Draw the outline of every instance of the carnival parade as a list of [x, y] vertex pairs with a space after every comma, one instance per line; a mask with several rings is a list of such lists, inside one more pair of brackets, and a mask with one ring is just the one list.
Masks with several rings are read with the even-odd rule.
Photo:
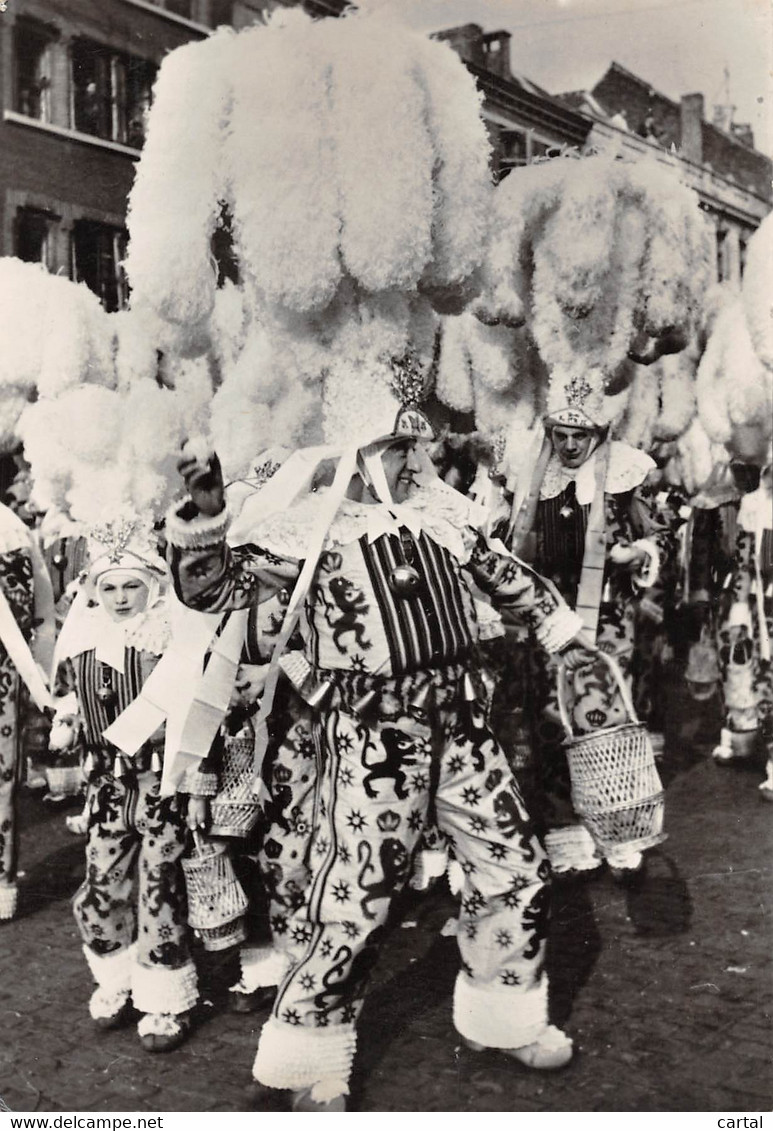
[[[744, 244], [742, 277], [717, 277], [716, 225], [699, 182], [669, 152], [636, 154], [619, 141], [552, 148], [495, 173], [495, 145], [480, 81], [449, 40], [411, 28], [385, 3], [367, 3], [329, 19], [306, 5], [277, 6], [246, 27], [223, 26], [166, 53], [155, 77], [129, 196], [123, 259], [128, 301], [110, 310], [91, 288], [14, 254], [0, 257], [0, 440], [14, 471], [0, 508], [0, 952], [34, 921], [47, 860], [28, 823], [46, 806], [74, 865], [68, 930], [53, 945], [73, 957], [73, 1012], [86, 1019], [96, 1048], [156, 1065], [204, 1063], [216, 1013], [232, 1013], [230, 1057], [253, 1111], [383, 1110], [361, 1099], [368, 1074], [368, 1003], [396, 939], [432, 906], [444, 912], [431, 933], [453, 950], [453, 978], [426, 974], [453, 1048], [500, 1079], [538, 1080], [545, 1097], [593, 1056], [569, 1008], [558, 1010], [557, 905], [605, 889], [618, 899], [642, 899], [679, 836], [683, 810], [670, 804], [674, 766], [700, 746], [701, 771], [766, 823], [773, 799], [773, 218], [763, 216]], [[403, 1079], [410, 1101], [393, 1110], [511, 1110], [507, 1107], [443, 1107]], [[610, 999], [612, 1043], [627, 1024]], [[668, 966], [675, 937], [662, 940], [658, 960]], [[744, 870], [729, 846], [722, 866]]]

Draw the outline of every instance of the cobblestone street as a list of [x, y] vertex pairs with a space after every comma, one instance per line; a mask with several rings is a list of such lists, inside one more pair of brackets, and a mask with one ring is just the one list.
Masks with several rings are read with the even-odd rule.
[[[666, 766], [668, 842], [650, 856], [646, 876], [636, 887], [621, 887], [608, 875], [589, 881], [556, 884], [549, 960], [553, 1019], [571, 1032], [579, 1052], [570, 1068], [551, 1076], [526, 1071], [495, 1052], [476, 1054], [460, 1047], [450, 1020], [450, 1001], [457, 960], [455, 940], [439, 934], [454, 905], [442, 890], [409, 901], [391, 936], [362, 1018], [356, 1083], [350, 1107], [363, 1111], [700, 1111], [755, 1112], [773, 1108], [771, 1057], [771, 809], [758, 798], [759, 771], [716, 767], [703, 749]], [[86, 1007], [91, 985], [68, 903], [81, 878], [83, 841], [65, 832], [63, 814], [24, 794], [21, 863], [25, 873], [20, 917], [0, 928], [0, 1094], [11, 1109], [21, 1111], [243, 1111], [280, 1104], [278, 1099], [250, 1093], [250, 1070], [263, 1013], [249, 1016], [226, 1013], [221, 1000], [231, 970], [208, 959], [203, 970], [206, 1000], [190, 1043], [174, 1053], [153, 1057], [140, 1049], [133, 1027], [102, 1035], [94, 1031]]]

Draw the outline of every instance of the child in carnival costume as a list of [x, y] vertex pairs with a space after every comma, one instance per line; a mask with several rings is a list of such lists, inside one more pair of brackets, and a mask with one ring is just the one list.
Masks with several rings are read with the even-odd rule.
[[[614, 656], [629, 682], [635, 643], [636, 608], [640, 598], [657, 580], [661, 555], [671, 547], [672, 533], [660, 516], [647, 477], [656, 464], [646, 453], [607, 438], [602, 385], [579, 374], [567, 381], [551, 380], [543, 433], [536, 461], [526, 460], [517, 480], [509, 544], [555, 585], [564, 600], [581, 615], [587, 631], [600, 650]], [[603, 862], [589, 833], [576, 817], [571, 803], [568, 764], [562, 747], [563, 733], [558, 721], [556, 660], [534, 649], [531, 703], [533, 741], [538, 762], [547, 845], [555, 871], [593, 871]], [[598, 659], [579, 666], [573, 673], [574, 699], [570, 713], [576, 736], [627, 721], [625, 706], [605, 664]], [[609, 850], [608, 863], [621, 873], [641, 866], [641, 852], [621, 846]]]
[[[249, 608], [298, 577], [271, 666], [275, 665], [298, 616], [304, 640], [305, 692], [315, 711], [314, 738], [324, 754], [311, 841], [311, 878], [303, 903], [287, 922], [294, 960], [261, 1036], [253, 1073], [260, 1084], [294, 1091], [294, 1110], [345, 1110], [364, 989], [379, 949], [392, 900], [410, 879], [413, 857], [426, 826], [437, 825], [465, 873], [459, 941], [463, 961], [454, 996], [454, 1023], [471, 1048], [493, 1047], [537, 1070], [564, 1066], [572, 1056], [571, 1040], [548, 1023], [544, 955], [549, 867], [502, 751], [487, 725], [473, 665], [475, 603], [461, 570], [467, 567], [484, 593], [526, 617], [549, 652], [568, 646], [581, 628], [579, 618], [543, 588], [539, 578], [505, 551], [490, 546], [476, 529], [477, 509], [433, 475], [420, 446], [432, 431], [423, 414], [409, 405], [386, 435], [339, 453], [333, 486], [289, 505], [303, 487], [289, 488], [292, 459], [275, 478], [281, 501], [248, 546], [230, 548], [225, 539], [229, 521], [217, 463], [189, 457], [181, 463], [191, 499], [167, 518], [171, 568], [177, 592], [191, 608]], [[270, 673], [256, 729], [271, 712]]]
[[[104, 732], [137, 697], [168, 645], [170, 632], [166, 598], [166, 571], [150, 536], [136, 520], [125, 519], [94, 529], [84, 587], [70, 610], [58, 643], [56, 687], [60, 712], [71, 722], [75, 704], [86, 753], [87, 813], [86, 876], [72, 903], [83, 944], [83, 952], [96, 985], [88, 1008], [98, 1028], [115, 1028], [127, 1018], [131, 1003], [142, 1015], [137, 1028], [142, 1046], [155, 1053], [175, 1048], [188, 1036], [191, 1010], [197, 1000], [197, 978], [189, 947], [184, 886], [180, 861], [186, 842], [185, 813], [177, 799], [159, 796], [162, 766], [163, 732], [155, 733], [130, 760], [104, 737]], [[73, 744], [78, 739], [77, 728], [71, 726]]]

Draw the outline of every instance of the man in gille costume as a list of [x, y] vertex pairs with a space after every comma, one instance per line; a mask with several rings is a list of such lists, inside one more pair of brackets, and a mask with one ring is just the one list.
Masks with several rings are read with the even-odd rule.
[[[608, 438], [602, 387], [581, 375], [564, 382], [552, 381], [540, 452], [532, 465], [527, 461], [516, 489], [510, 545], [542, 574], [581, 617], [590, 640], [616, 660], [629, 680], [634, 647], [635, 607], [640, 594], [656, 581], [660, 556], [672, 534], [657, 514], [654, 495], [645, 482], [655, 463], [645, 452]], [[556, 871], [583, 871], [597, 868], [602, 862], [593, 840], [572, 810], [567, 759], [561, 747], [563, 736], [558, 720], [556, 659], [532, 649], [533, 685], [529, 705], [549, 855]], [[604, 662], [590, 657], [573, 671], [572, 725], [575, 734], [585, 734], [626, 721], [624, 705]], [[608, 863], [617, 870], [636, 869], [642, 860], [639, 851], [623, 845], [607, 852]]]
[[[548, 653], [568, 647], [582, 626], [579, 618], [545, 589], [539, 577], [479, 534], [476, 506], [437, 479], [421, 444], [433, 434], [427, 418], [412, 404], [402, 408], [391, 431], [366, 444], [353, 444], [340, 455], [333, 485], [287, 505], [300, 486], [292, 483], [293, 459], [274, 477], [282, 507], [253, 532], [254, 544], [230, 549], [225, 539], [228, 520], [218, 462], [193, 456], [180, 463], [191, 497], [167, 519], [171, 567], [177, 592], [186, 604], [201, 611], [249, 607], [299, 576], [273, 662], [300, 617], [305, 669], [294, 676], [315, 708], [314, 737], [323, 757], [311, 841], [311, 879], [303, 903], [288, 920], [294, 964], [281, 986], [260, 1040], [253, 1075], [263, 1085], [294, 1091], [294, 1110], [344, 1110], [356, 1043], [355, 1025], [393, 898], [409, 880], [413, 857], [427, 824], [436, 824], [465, 874], [458, 940], [463, 959], [454, 994], [454, 1025], [471, 1048], [496, 1047], [531, 1068], [561, 1068], [572, 1056], [571, 1040], [548, 1023], [544, 965], [549, 867], [503, 753], [487, 725], [474, 667], [475, 605], [463, 568], [495, 603], [524, 617]], [[261, 713], [271, 710], [270, 674]]]

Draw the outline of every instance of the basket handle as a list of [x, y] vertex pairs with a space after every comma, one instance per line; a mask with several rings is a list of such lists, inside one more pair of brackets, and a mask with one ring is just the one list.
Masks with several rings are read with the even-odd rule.
[[194, 829], [192, 834], [196, 855], [201, 857], [205, 855], [205, 842], [201, 832], [199, 829]]
[[[597, 649], [595, 655], [602, 659], [607, 665], [614, 679], [628, 715], [630, 723], [638, 725], [640, 721], [636, 712], [630, 692], [622, 672], [616, 660], [607, 653]], [[560, 658], [558, 668], [557, 691], [558, 707], [561, 720], [567, 739], [574, 739], [574, 733], [567, 705], [568, 673], [565, 662]]]

